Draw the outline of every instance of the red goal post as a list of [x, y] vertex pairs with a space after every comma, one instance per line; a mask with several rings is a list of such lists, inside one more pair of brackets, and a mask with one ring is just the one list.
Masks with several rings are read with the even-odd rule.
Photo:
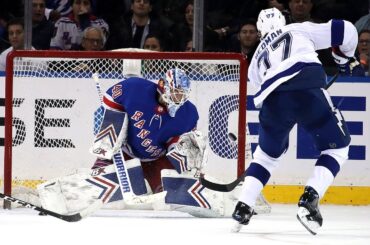
[[[246, 153], [246, 129], [247, 63], [244, 56], [234, 53], [208, 53], [146, 52], [132, 51], [119, 51], [115, 52], [109, 51], [96, 52], [78, 51], [12, 51], [7, 58], [5, 89], [5, 125], [4, 170], [3, 178], [5, 194], [10, 195], [12, 191], [12, 185], [24, 185], [28, 187], [32, 183], [59, 176], [65, 172], [71, 172], [73, 168], [92, 166], [91, 157], [87, 157], [89, 144], [93, 138], [93, 133], [99, 121], [99, 98], [96, 91], [96, 85], [91, 77], [94, 72], [100, 75], [100, 85], [103, 92], [111, 85], [123, 79], [127, 73], [133, 73], [155, 82], [167, 69], [177, 67], [184, 70], [188, 75], [192, 83], [190, 100], [197, 106], [200, 117], [198, 128], [208, 136], [209, 142], [208, 146], [210, 154], [205, 173], [229, 180], [244, 173]], [[227, 136], [231, 132], [237, 136], [237, 144]]]

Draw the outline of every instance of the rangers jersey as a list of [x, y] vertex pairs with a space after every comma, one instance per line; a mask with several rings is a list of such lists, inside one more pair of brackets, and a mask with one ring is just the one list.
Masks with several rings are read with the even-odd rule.
[[[67, 17], [63, 17], [58, 20], [55, 24], [54, 32], [54, 36], [52, 37], [50, 45], [50, 49], [67, 50], [76, 50], [80, 49], [80, 46], [82, 41], [82, 37], [83, 31], [87, 26], [82, 27], [75, 21], [72, 14]], [[108, 36], [109, 30], [108, 24], [102, 19], [96, 17], [90, 14], [89, 19], [89, 25], [92, 26], [101, 28], [106, 37]]]
[[[342, 53], [348, 57], [353, 57], [358, 41], [358, 35], [354, 26], [349, 22], [341, 20], [332, 20], [326, 23], [318, 24], [309, 22], [290, 24], [269, 33], [260, 43], [255, 52], [249, 67], [248, 77], [252, 84], [258, 88], [258, 92], [255, 94], [254, 101], [256, 107], [260, 108], [263, 101], [269, 94], [281, 85], [300, 73], [301, 70], [309, 66], [318, 66], [322, 68], [322, 65], [315, 50], [326, 49], [326, 48], [339, 46]], [[323, 87], [323, 84], [304, 84], [304, 80], [301, 84], [297, 85], [292, 84], [294, 89], [307, 88], [308, 86], [315, 87]], [[308, 82], [313, 82], [309, 78]]]
[[171, 117], [168, 113], [165, 107], [158, 103], [158, 99], [157, 84], [142, 78], [135, 77], [131, 77], [116, 84], [108, 89], [103, 99], [103, 105], [106, 109], [118, 111], [127, 113], [128, 125], [127, 145], [123, 146], [123, 151], [132, 157], [140, 158], [142, 162], [156, 159], [166, 153], [168, 148], [172, 143], [176, 142], [179, 136], [196, 128], [196, 125], [199, 117], [195, 105], [188, 101], [185, 102], [176, 113], [175, 117]]

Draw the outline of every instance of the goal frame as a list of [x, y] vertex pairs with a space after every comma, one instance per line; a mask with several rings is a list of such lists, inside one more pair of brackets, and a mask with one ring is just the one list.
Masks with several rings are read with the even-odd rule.
[[246, 57], [237, 53], [221, 53], [199, 52], [123, 52], [101, 51], [97, 52], [85, 51], [53, 51], [49, 50], [45, 51], [17, 50], [9, 53], [6, 60], [7, 64], [6, 68], [5, 89], [5, 128], [4, 133], [5, 137], [4, 148], [4, 191], [5, 195], [11, 195], [12, 175], [12, 144], [13, 130], [12, 126], [13, 110], [12, 102], [13, 100], [13, 78], [14, 66], [13, 61], [16, 57], [45, 58], [88, 58], [114, 58], [118, 59], [122, 58], [129, 59], [155, 59], [194, 60], [238, 60], [240, 64], [239, 75], [240, 79], [239, 84], [239, 96], [238, 129], [238, 138], [237, 177], [244, 173], [245, 167], [246, 127], [246, 111], [247, 89], [247, 71], [248, 67]]

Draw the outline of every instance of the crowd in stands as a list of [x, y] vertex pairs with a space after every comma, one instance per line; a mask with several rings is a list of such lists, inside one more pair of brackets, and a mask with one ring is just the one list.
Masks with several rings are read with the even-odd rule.
[[[194, 0], [32, 0], [32, 48], [39, 50], [57, 49], [62, 50], [111, 50], [125, 48], [141, 48], [159, 51], [179, 51], [189, 52], [194, 51], [193, 38]], [[370, 0], [350, 1], [346, 0], [211, 0], [204, 0], [204, 51], [211, 52], [238, 52], [246, 55], [247, 59], [251, 58], [259, 41], [258, 33], [256, 27], [256, 19], [260, 10], [271, 7], [276, 7], [283, 13], [288, 24], [298, 22], [310, 21], [318, 23], [325, 22], [331, 19], [345, 19], [355, 24], [359, 34], [359, 42], [357, 56], [367, 75], [369, 68], [370, 32]], [[2, 0], [0, 4], [0, 52], [8, 52], [12, 49], [23, 49], [22, 44], [13, 45], [14, 31], [10, 29], [12, 23], [23, 21], [24, 13], [23, 0]], [[325, 67], [335, 67], [330, 50], [323, 50], [319, 52], [319, 57]]]

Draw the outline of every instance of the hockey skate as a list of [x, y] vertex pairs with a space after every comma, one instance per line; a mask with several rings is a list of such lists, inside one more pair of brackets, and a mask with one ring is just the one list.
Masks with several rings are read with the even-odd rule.
[[317, 192], [311, 187], [310, 186], [306, 186], [304, 192], [300, 198], [298, 205], [299, 208], [297, 214], [297, 218], [300, 222], [311, 234], [316, 235], [318, 228], [322, 227], [323, 220], [318, 206], [319, 202], [319, 196]]
[[239, 201], [236, 206], [234, 211], [232, 215], [232, 218], [238, 222], [234, 227], [233, 226], [232, 232], [239, 232], [243, 224], [244, 225], [248, 225], [251, 217], [255, 214], [253, 208], [249, 207], [248, 205], [244, 203]]

